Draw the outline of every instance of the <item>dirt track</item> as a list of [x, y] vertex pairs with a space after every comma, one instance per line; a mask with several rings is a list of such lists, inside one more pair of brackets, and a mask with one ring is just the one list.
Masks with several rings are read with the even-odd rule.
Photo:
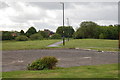
[[78, 49], [80, 50], [72, 49], [53, 49], [47, 50], [49, 49], [43, 50], [44, 49], [40, 50], [25, 50], [9, 51], [3, 51], [2, 54], [2, 60], [3, 64], [2, 69], [3, 67], [3, 72], [7, 71], [20, 70], [26, 70], [27, 63], [28, 64], [32, 62], [32, 61], [44, 56], [54, 56], [59, 60], [59, 64], [58, 62], [57, 66], [64, 67], [78, 66], [83, 65], [88, 65], [105, 64], [118, 63], [118, 52], [102, 52], [94, 51], [82, 50]]

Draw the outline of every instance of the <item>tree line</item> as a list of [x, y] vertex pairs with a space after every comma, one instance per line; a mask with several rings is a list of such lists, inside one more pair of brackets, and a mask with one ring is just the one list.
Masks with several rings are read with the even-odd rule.
[[37, 29], [36, 31], [35, 27], [30, 27], [25, 33], [22, 29], [20, 32], [16, 31], [2, 31], [2, 40], [15, 40], [24, 41], [29, 39], [34, 40], [41, 39], [39, 40], [43, 39], [47, 39], [48, 38], [50, 34], [54, 34], [55, 33], [46, 29], [44, 31], [40, 31], [40, 29], [37, 33]]
[[63, 37], [67, 38], [70, 37], [68, 38], [80, 39], [87, 38], [102, 39], [118, 39], [118, 25], [117, 25], [101, 26], [94, 22], [90, 21], [85, 21], [81, 23], [79, 28], [75, 31], [72, 26], [59, 26], [56, 30], [56, 32], [51, 32], [53, 31], [47, 30], [47, 29], [43, 31], [39, 30], [37, 33], [37, 29], [36, 31], [35, 27], [30, 27], [25, 33], [22, 29], [20, 32], [16, 31], [2, 31], [2, 40], [17, 40], [22, 41], [23, 39], [23, 41], [27, 40], [31, 39], [29, 40], [34, 40], [49, 39], [61, 39]]
[[80, 26], [74, 34], [74, 38], [78, 39], [87, 38], [103, 39], [118, 39], [118, 31], [119, 33], [118, 29], [118, 25], [113, 25], [105, 26], [101, 26], [95, 23], [96, 22], [89, 21], [85, 21], [81, 23]]

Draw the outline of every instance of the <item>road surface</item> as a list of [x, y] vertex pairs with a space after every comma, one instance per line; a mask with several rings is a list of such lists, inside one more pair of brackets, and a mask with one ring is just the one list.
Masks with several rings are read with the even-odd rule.
[[8, 51], [3, 51], [2, 54], [2, 62], [3, 62], [2, 64], [3, 72], [9, 71], [20, 70], [26, 70], [27, 65], [33, 61], [44, 56], [55, 56], [59, 61], [57, 65], [57, 66], [64, 67], [80, 66], [83, 65], [90, 65], [105, 64], [118, 63], [118, 52], [101, 52], [89, 50], [75, 49], [42, 49], [40, 50], [24, 50]]

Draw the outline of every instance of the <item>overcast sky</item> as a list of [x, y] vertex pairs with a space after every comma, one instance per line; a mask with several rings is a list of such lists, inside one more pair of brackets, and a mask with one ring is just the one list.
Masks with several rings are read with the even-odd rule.
[[[0, 30], [8, 31], [12, 30], [16, 30], [18, 31], [22, 30], [26, 31], [29, 27], [33, 26], [38, 30], [49, 29], [53, 31], [56, 31], [57, 27], [62, 25], [62, 4], [61, 4], [58, 2], [0, 2]], [[77, 29], [79, 26], [81, 22], [86, 21], [93, 21], [100, 25], [113, 25], [118, 23], [118, 3], [116, 2], [73, 2], [65, 2], [65, 21], [65, 25], [67, 25], [67, 20], [66, 18], [69, 18], [69, 25], [73, 26], [74, 29]]]

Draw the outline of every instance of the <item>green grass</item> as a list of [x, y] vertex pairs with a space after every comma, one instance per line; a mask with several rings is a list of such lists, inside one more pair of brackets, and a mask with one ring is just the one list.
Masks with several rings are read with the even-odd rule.
[[53, 70], [49, 70], [33, 71], [17, 71], [7, 72], [3, 72], [2, 77], [5, 78], [118, 78], [118, 64], [105, 64], [103, 65], [86, 66], [74, 67], [66, 68], [62, 68]]
[[[61, 46], [62, 47], [51, 47], [54, 48], [76, 48], [91, 49], [99, 50], [108, 51], [118, 51], [118, 40], [114, 40], [100, 39], [71, 39], [70, 41], [66, 41], [65, 46], [62, 46], [62, 43]], [[2, 46], [2, 50], [17, 50], [32, 49], [47, 49], [49, 48], [45, 46], [55, 43], [56, 42], [62, 41], [60, 40], [36, 40], [34, 41], [3, 41], [2, 44], [3, 44]]]
[[54, 43], [57, 42], [61, 41], [59, 40], [36, 40], [34, 41], [3, 41], [2, 44], [2, 50], [18, 50], [31, 49], [43, 49], [44, 47], [44, 49], [48, 47], [46, 46]]
[[113, 40], [99, 39], [72, 39], [69, 41], [67, 41], [65, 46], [63, 47], [66, 48], [78, 48], [91, 49], [99, 50], [108, 51], [118, 51], [118, 40]]

